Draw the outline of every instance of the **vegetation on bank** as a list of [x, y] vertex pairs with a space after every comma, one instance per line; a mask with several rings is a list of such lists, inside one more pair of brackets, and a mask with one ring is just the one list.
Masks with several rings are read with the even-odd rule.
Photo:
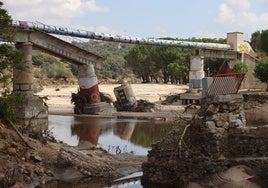
[[266, 58], [262, 60], [256, 65], [254, 72], [255, 72], [255, 76], [261, 81], [267, 84], [267, 89], [266, 89], [268, 92], [268, 58]]
[[2, 9], [3, 4], [0, 0], [0, 31], [1, 29], [0, 35], [0, 39], [8, 43], [0, 44], [0, 83], [2, 86], [2, 93], [0, 99], [0, 119], [7, 120], [14, 120], [14, 114], [15, 114], [13, 106], [17, 103], [20, 102], [23, 96], [20, 95], [20, 93], [13, 93], [11, 96], [11, 92], [8, 86], [12, 84], [13, 81], [17, 79], [15, 75], [15, 78], [12, 73], [14, 68], [18, 70], [22, 70], [25, 68], [22, 61], [23, 53], [15, 49], [11, 43], [9, 43], [13, 41], [12, 35], [13, 36], [14, 31], [12, 28], [12, 20], [8, 13], [5, 9]]

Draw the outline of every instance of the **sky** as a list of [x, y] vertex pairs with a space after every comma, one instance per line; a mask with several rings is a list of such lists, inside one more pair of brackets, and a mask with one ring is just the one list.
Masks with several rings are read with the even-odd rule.
[[58, 26], [105, 33], [141, 37], [153, 37], [157, 38], [162, 37], [169, 37], [185, 39], [194, 37], [197, 38], [226, 38], [226, 33], [231, 32], [244, 32], [244, 40], [250, 40], [251, 34], [258, 30], [260, 31], [268, 29], [268, 0], [30, 0], [1, 0], [4, 4], [3, 8], [6, 9], [13, 20], [36, 21], [49, 25]]

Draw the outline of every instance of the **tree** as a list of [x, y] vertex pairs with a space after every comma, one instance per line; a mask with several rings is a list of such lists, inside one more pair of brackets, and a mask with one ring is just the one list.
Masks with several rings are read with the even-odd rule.
[[[14, 48], [14, 46], [8, 43], [5, 43], [0, 45], [0, 83], [3, 83], [5, 90], [7, 86], [11, 80], [12, 76], [12, 71], [14, 66], [18, 69], [22, 69], [24, 68], [21, 60], [22, 60], [23, 53], [19, 51]], [[5, 9], [2, 9], [3, 4], [4, 3], [0, 2], [0, 39], [6, 42], [12, 42], [13, 38], [12, 36], [13, 36], [14, 31], [12, 27], [12, 20], [8, 13]]]
[[251, 47], [254, 49], [252, 50], [259, 51], [261, 50], [261, 32], [259, 31], [255, 31], [257, 32], [252, 33], [251, 38], [251, 43], [250, 41]]
[[254, 50], [258, 52], [265, 52], [267, 55], [268, 51], [268, 29], [264, 30], [260, 31], [262, 32], [258, 31], [254, 32], [251, 36], [251, 41], [250, 43]]
[[266, 83], [267, 85], [267, 89], [266, 89], [268, 92], [268, 59], [264, 59], [260, 61], [256, 66], [254, 70], [254, 73], [257, 78], [261, 81]]
[[12, 38], [14, 31], [12, 27], [12, 20], [10, 16], [8, 14], [7, 10], [6, 10], [2, 8], [3, 4], [0, 0], [0, 32], [1, 30], [0, 35], [0, 39], [1, 39], [8, 42], [12, 42], [13, 38]]
[[237, 73], [247, 73], [248, 72], [248, 68], [247, 64], [243, 62], [237, 61], [237, 63], [236, 61], [232, 70], [232, 72]]
[[268, 53], [268, 30], [264, 30], [263, 32], [262, 30], [261, 36], [261, 40], [260, 45], [262, 50], [266, 53]]
[[[21, 93], [13, 93], [13, 95], [9, 95], [10, 93], [9, 89], [7, 87], [10, 80], [11, 82], [13, 66], [17, 68], [15, 69], [24, 69], [24, 67], [22, 63], [22, 60], [23, 54], [14, 48], [14, 46], [8, 43], [3, 43], [5, 44], [0, 44], [0, 83], [3, 84], [3, 88], [4, 90], [1, 97], [0, 98], [0, 117], [4, 119], [5, 120], [13, 120], [15, 116], [14, 117], [15, 112], [13, 106], [19, 102], [22, 101], [22, 97]], [[0, 0], [0, 39], [3, 41], [8, 42], [12, 42], [13, 40], [13, 35], [14, 31], [12, 27], [12, 20], [8, 13], [5, 9], [2, 9], [3, 4]]]
[[157, 62], [157, 64], [160, 70], [161, 70], [164, 77], [164, 83], [167, 83], [169, 80], [170, 75], [168, 70], [168, 66], [170, 63], [174, 63], [178, 61], [179, 57], [178, 48], [174, 47], [160, 46], [159, 48], [158, 45], [155, 49], [154, 53], [152, 54], [153, 56], [154, 62]]
[[125, 57], [126, 62], [126, 66], [130, 67], [132, 69], [133, 73], [142, 78], [142, 81], [146, 83], [151, 82], [150, 75], [150, 74], [154, 68], [153, 67], [152, 60], [151, 56], [152, 46], [141, 45], [137, 45], [133, 47]]
[[169, 74], [171, 79], [171, 83], [179, 84], [177, 83], [183, 83], [185, 78], [188, 74], [189, 70], [185, 65], [179, 64], [179, 62], [174, 62], [176, 63], [172, 63], [168, 64], [167, 69], [167, 70]]

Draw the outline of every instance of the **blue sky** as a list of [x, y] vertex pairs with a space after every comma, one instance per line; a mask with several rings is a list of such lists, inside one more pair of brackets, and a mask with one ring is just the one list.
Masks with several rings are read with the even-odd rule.
[[188, 38], [194, 37], [199, 38], [203, 37], [220, 38], [225, 38], [227, 32], [239, 31], [244, 33], [245, 40], [250, 40], [251, 34], [256, 31], [268, 29], [268, 0], [112, 0], [31, 0], [2, 0], [5, 10], [6, 8], [14, 20], [39, 21], [46, 24], [72, 28], [101, 32], [141, 37], [165, 37]]

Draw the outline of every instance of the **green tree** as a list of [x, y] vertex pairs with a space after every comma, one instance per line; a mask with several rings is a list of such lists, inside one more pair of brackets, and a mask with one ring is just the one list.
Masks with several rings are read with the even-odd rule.
[[261, 36], [261, 40], [260, 45], [262, 50], [266, 53], [268, 53], [268, 29], [263, 31], [262, 30]]
[[248, 72], [248, 68], [247, 64], [243, 62], [237, 61], [237, 63], [236, 61], [232, 70], [232, 72], [237, 73], [247, 73]]
[[133, 47], [125, 57], [126, 62], [126, 66], [130, 67], [134, 74], [135, 74], [140, 77], [141, 77], [143, 82], [151, 82], [150, 75], [151, 74], [153, 69], [153, 65], [151, 64], [152, 60], [151, 55], [152, 46], [142, 45], [137, 45]]
[[261, 50], [261, 32], [259, 31], [255, 31], [257, 32], [252, 33], [251, 38], [251, 43], [250, 41], [251, 47], [254, 49], [252, 50], [259, 51]]
[[153, 52], [152, 57], [155, 63], [156, 62], [157, 62], [157, 66], [162, 72], [164, 79], [164, 83], [166, 83], [168, 82], [171, 75], [170, 75], [168, 70], [168, 66], [170, 63], [174, 63], [178, 61], [179, 57], [178, 48], [174, 47], [161, 46], [157, 46]]
[[15, 93], [14, 91], [13, 95], [10, 95], [10, 91], [8, 87], [7, 88], [8, 84], [12, 77], [12, 71], [15, 66], [17, 70], [18, 69], [24, 69], [24, 67], [22, 61], [22, 56], [23, 54], [14, 48], [14, 46], [9, 43], [13, 41], [13, 37], [14, 31], [12, 27], [12, 20], [8, 13], [5, 9], [2, 8], [3, 4], [0, 0], [0, 39], [8, 43], [0, 44], [0, 82], [3, 86], [4, 91], [3, 92], [1, 97], [0, 98], [0, 117], [5, 120], [14, 120], [14, 116], [15, 112], [13, 106], [19, 102], [22, 101], [22, 97], [21, 93]]
[[9, 17], [7, 10], [6, 10], [2, 8], [3, 4], [0, 0], [0, 32], [1, 30], [0, 35], [0, 39], [5, 40], [3, 41], [12, 42], [13, 40], [13, 36], [12, 38], [14, 31], [14, 29], [12, 27], [12, 20], [10, 15]]
[[268, 92], [268, 59], [264, 59], [260, 61], [256, 66], [254, 70], [254, 73], [257, 78], [261, 81], [267, 84], [267, 89], [266, 89]]
[[[12, 76], [12, 71], [14, 66], [18, 69], [23, 69], [22, 58], [22, 53], [14, 48], [14, 46], [9, 43], [5, 43], [0, 45], [0, 83], [2, 83], [4, 88], [6, 88], [11, 80]], [[12, 20], [8, 13], [5, 9], [2, 9], [3, 4], [4, 3], [0, 2], [0, 39], [6, 42], [12, 42], [13, 38], [14, 31], [12, 27]]]

